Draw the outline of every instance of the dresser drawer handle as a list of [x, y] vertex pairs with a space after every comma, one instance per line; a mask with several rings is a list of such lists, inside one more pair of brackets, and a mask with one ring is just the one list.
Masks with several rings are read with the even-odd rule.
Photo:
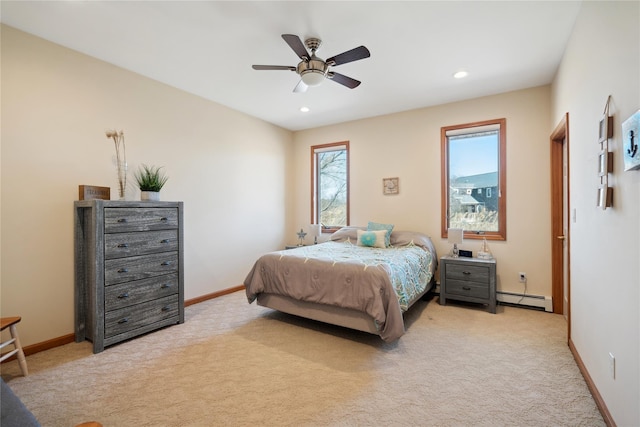
[[128, 269], [126, 268], [120, 268], [118, 271], [118, 273], [127, 273], [128, 271]]
[[118, 324], [121, 324], [128, 323], [129, 319], [127, 317], [120, 319], [118, 322]]
[[471, 288], [467, 286], [463, 286], [462, 289], [466, 291], [470, 291], [471, 289]]
[[163, 307], [162, 307], [161, 311], [166, 312], [166, 311], [170, 311], [171, 309], [171, 307], [169, 306], [165, 306]]
[[171, 265], [171, 262], [167, 261], [165, 261], [161, 263], [161, 266], [167, 266]]
[[169, 239], [164, 239], [159, 242], [165, 244], [169, 243]]
[[169, 284], [165, 284], [167, 283], [161, 285], [161, 289], [167, 289], [171, 287], [171, 285]]
[[167, 222], [168, 220], [168, 218], [167, 217], [163, 217], [159, 220], [162, 222]]
[[120, 248], [128, 248], [128, 244], [124, 243], [120, 243], [122, 244], [118, 244], [117, 247]]
[[120, 218], [116, 221], [119, 223], [127, 223], [127, 219], [125, 218]]
[[464, 271], [461, 273], [465, 275], [470, 275], [471, 273], [472, 272]]
[[125, 292], [117, 296], [118, 299], [125, 299], [129, 297], [129, 296], [128, 292]]

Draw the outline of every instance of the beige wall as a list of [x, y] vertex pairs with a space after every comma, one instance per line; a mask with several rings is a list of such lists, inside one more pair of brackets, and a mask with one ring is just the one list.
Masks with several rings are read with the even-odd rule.
[[[440, 255], [446, 254], [451, 246], [440, 236], [441, 182], [440, 127], [505, 117], [507, 121], [507, 241], [490, 241], [489, 246], [498, 263], [498, 291], [522, 293], [525, 288], [518, 281], [518, 272], [525, 272], [528, 276], [527, 294], [551, 296], [550, 247], [549, 147], [550, 121], [550, 86], [544, 86], [531, 89], [379, 117], [299, 132], [295, 133], [295, 200], [294, 223], [304, 225], [310, 222], [310, 145], [350, 140], [351, 225], [366, 225], [368, 221], [391, 223], [398, 229], [421, 231], [431, 236]], [[382, 195], [382, 180], [386, 177], [400, 177], [400, 195], [388, 196]], [[481, 240], [465, 240], [461, 248], [476, 251], [480, 248]]]
[[[78, 184], [110, 186], [112, 195], [117, 198], [114, 147], [103, 132], [112, 128], [125, 130], [128, 165], [133, 171], [142, 163], [164, 166], [170, 178], [161, 194], [162, 200], [182, 200], [185, 207], [185, 298], [192, 298], [240, 285], [258, 254], [282, 247], [286, 230], [293, 229], [288, 223], [289, 191], [292, 139], [290, 132], [192, 95], [2, 25], [1, 218], [1, 315], [22, 315], [21, 334], [24, 346], [73, 333], [73, 201], [78, 198]], [[131, 181], [128, 199], [139, 200], [139, 192]]]
[[[569, 112], [571, 204], [577, 218], [570, 224], [571, 244], [571, 323], [572, 339], [577, 349], [614, 419], [618, 426], [636, 426], [640, 424], [640, 278], [640, 171], [624, 172], [621, 123], [640, 108], [640, 2], [584, 2], [553, 87], [553, 119], [558, 122], [565, 112]], [[596, 207], [598, 136], [598, 123], [603, 113], [608, 95], [612, 95], [610, 112], [614, 118], [614, 134], [609, 146], [615, 162], [609, 181], [614, 190], [614, 207], [604, 211]], [[614, 380], [609, 371], [609, 352], [616, 357], [616, 375]]]

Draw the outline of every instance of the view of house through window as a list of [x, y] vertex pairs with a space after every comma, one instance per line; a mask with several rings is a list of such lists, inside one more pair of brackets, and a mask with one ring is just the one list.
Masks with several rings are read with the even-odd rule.
[[502, 240], [506, 239], [506, 197], [505, 188], [506, 164], [505, 160], [506, 132], [506, 119], [488, 121], [441, 128], [443, 173], [442, 184], [443, 197], [442, 228], [442, 236], [446, 238], [448, 228], [462, 228], [465, 232], [465, 238], [483, 237]]
[[349, 155], [349, 142], [342, 142], [311, 147], [312, 159], [312, 223], [321, 224], [324, 231], [334, 230], [349, 224], [349, 183], [348, 179]]

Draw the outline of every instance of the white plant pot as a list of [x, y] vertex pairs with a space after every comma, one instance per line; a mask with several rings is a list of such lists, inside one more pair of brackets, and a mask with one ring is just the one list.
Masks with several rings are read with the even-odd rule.
[[141, 191], [141, 200], [144, 201], [159, 201], [160, 199], [160, 194], [159, 192], [149, 191]]

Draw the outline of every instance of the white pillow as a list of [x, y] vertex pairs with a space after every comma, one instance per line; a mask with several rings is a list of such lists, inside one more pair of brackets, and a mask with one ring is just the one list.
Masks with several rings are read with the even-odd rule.
[[390, 236], [395, 225], [391, 224], [386, 224], [371, 222], [371, 220], [368, 224], [367, 229], [368, 231], [385, 230], [386, 230], [387, 233], [385, 239], [385, 243], [386, 247], [390, 247]]
[[364, 230], [357, 230], [357, 246], [373, 247], [382, 248], [386, 248], [385, 240], [387, 231], [385, 230], [368, 231]]

